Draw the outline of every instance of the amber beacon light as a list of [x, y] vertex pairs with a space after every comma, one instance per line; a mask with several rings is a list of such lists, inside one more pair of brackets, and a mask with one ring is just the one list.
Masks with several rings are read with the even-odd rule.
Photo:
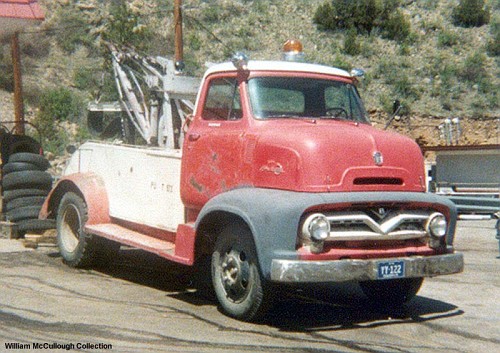
[[304, 61], [304, 56], [302, 43], [298, 40], [294, 39], [289, 39], [284, 43], [283, 48], [283, 60], [288, 61]]

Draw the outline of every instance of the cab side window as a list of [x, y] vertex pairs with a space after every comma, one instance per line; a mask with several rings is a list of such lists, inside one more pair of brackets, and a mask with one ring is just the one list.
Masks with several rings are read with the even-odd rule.
[[214, 79], [210, 82], [202, 114], [203, 120], [236, 120], [241, 119], [242, 115], [240, 96], [236, 79], [234, 78], [217, 78], [219, 79]]

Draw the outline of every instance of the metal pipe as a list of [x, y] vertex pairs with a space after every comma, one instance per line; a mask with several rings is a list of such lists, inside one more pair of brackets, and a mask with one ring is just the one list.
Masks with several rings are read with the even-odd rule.
[[11, 50], [13, 66], [14, 86], [14, 95], [15, 123], [14, 127], [15, 133], [20, 135], [24, 135], [25, 131], [24, 120], [24, 107], [22, 87], [21, 59], [20, 54], [19, 41], [17, 31], [12, 35], [11, 44]]

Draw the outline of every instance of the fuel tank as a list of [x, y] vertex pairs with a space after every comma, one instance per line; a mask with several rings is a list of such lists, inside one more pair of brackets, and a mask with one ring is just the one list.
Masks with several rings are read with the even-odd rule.
[[276, 119], [261, 122], [255, 127], [257, 139], [251, 148], [255, 151], [244, 151], [246, 155], [253, 152], [253, 182], [256, 187], [274, 188], [306, 192], [385, 191], [408, 191], [425, 192], [424, 163], [422, 153], [418, 145], [412, 140], [396, 133], [379, 130], [370, 125], [347, 121], [340, 121], [329, 119]]

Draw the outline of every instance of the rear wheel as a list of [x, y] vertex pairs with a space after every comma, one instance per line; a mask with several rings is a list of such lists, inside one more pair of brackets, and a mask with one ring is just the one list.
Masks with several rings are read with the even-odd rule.
[[57, 241], [61, 255], [65, 263], [72, 267], [87, 267], [92, 263], [94, 251], [92, 247], [92, 236], [84, 232], [83, 228], [87, 220], [87, 206], [83, 199], [75, 193], [70, 192], [64, 195], [59, 206], [58, 210], [56, 223], [57, 227]]
[[402, 279], [397, 279], [373, 281], [360, 282], [360, 285], [363, 292], [374, 305], [385, 307], [397, 307], [411, 300], [418, 292], [423, 282], [423, 278], [404, 278]]
[[250, 230], [246, 226], [235, 224], [225, 228], [217, 239], [212, 257], [212, 279], [215, 293], [222, 309], [229, 316], [246, 321], [254, 321], [263, 317], [271, 303], [270, 295], [260, 274], [255, 248]]
[[109, 262], [120, 249], [120, 244], [85, 232], [83, 228], [88, 219], [88, 213], [86, 204], [82, 197], [72, 192], [68, 192], [62, 197], [58, 210], [56, 223], [57, 227], [57, 241], [61, 255], [65, 263], [72, 267], [80, 268], [89, 267], [95, 265], [100, 266], [107, 265]]

